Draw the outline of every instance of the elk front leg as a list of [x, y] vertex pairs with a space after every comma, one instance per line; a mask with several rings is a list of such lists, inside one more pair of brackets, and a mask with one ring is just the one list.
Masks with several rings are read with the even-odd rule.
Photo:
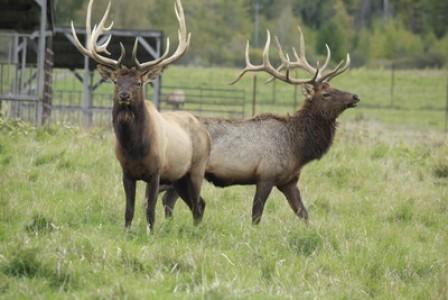
[[271, 191], [272, 191], [273, 185], [271, 182], [259, 182], [256, 186], [256, 191], [253, 202], [252, 215], [252, 221], [253, 225], [256, 225], [260, 223], [264, 207], [267, 199]]
[[290, 206], [294, 212], [298, 217], [304, 219], [306, 222], [308, 219], [308, 213], [305, 207], [302, 202], [300, 192], [297, 186], [297, 180], [295, 180], [284, 186], [279, 186], [278, 188], [284, 195], [288, 201], [288, 202]]
[[148, 224], [148, 227], [151, 232], [154, 227], [155, 221], [155, 210], [158, 196], [160, 175], [159, 172], [151, 177], [147, 184], [146, 189], [145, 195], [147, 203], [146, 211], [146, 215]]
[[123, 174], [123, 184], [125, 192], [126, 198], [125, 220], [125, 228], [130, 228], [133, 218], [134, 214], [135, 200], [136, 185], [136, 181], [132, 179], [125, 174]]

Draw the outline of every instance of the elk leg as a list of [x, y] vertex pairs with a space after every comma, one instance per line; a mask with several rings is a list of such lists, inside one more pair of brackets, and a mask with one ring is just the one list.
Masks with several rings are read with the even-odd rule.
[[[165, 211], [165, 217], [167, 218], [171, 218], [174, 210], [175, 205], [179, 196], [179, 195], [175, 189], [174, 188], [166, 191], [166, 193], [163, 197], [162, 199]], [[205, 201], [203, 197], [201, 196], [199, 201], [201, 206], [203, 211], [205, 207]], [[190, 204], [186, 202], [190, 209], [193, 211]]]
[[179, 196], [177, 193], [175, 188], [173, 187], [171, 187], [167, 189], [166, 192], [163, 197], [162, 200], [165, 212], [165, 217], [167, 218], [171, 218], [174, 208], [176, 202]]
[[136, 181], [123, 174], [123, 184], [126, 196], [126, 200], [125, 219], [125, 228], [130, 228], [133, 218], [134, 214], [135, 200], [136, 185]]
[[192, 201], [194, 209], [193, 210], [193, 216], [195, 221], [195, 225], [198, 225], [202, 220], [205, 208], [205, 202], [201, 196], [200, 195], [201, 188], [203, 180], [203, 171], [201, 175], [193, 173], [192, 174], [189, 179], [189, 194], [190, 198]]
[[253, 202], [252, 215], [252, 221], [253, 225], [256, 225], [260, 223], [264, 207], [267, 199], [271, 191], [272, 191], [273, 185], [271, 182], [259, 182], [256, 186], [256, 191]]
[[189, 197], [188, 196], [188, 188], [187, 177], [185, 176], [174, 183], [175, 190], [178, 196], [180, 196], [182, 200], [186, 203], [190, 210], [193, 212], [194, 208], [192, 203], [191, 202]]
[[154, 226], [155, 222], [155, 211], [158, 195], [159, 185], [160, 175], [157, 173], [151, 177], [148, 183], [147, 183], [145, 195], [147, 203], [146, 212], [146, 214], [148, 225], [149, 230], [152, 230]]
[[300, 192], [297, 186], [297, 181], [294, 181], [284, 186], [278, 187], [278, 188], [284, 195], [288, 201], [289, 204], [292, 209], [296, 215], [300, 218], [304, 219], [305, 221], [308, 220], [308, 213], [305, 207], [302, 202]]
[[[180, 180], [175, 183], [175, 187], [178, 194], [184, 201], [187, 204], [191, 211], [196, 224], [198, 224], [202, 218], [204, 207], [205, 209], [205, 203], [202, 198], [199, 197], [199, 191], [193, 182], [190, 175], [187, 175]], [[201, 199], [198, 202], [197, 199]]]

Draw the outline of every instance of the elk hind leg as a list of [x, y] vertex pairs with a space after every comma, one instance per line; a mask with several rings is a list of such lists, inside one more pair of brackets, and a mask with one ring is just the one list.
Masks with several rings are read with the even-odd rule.
[[200, 188], [202, 182], [202, 178], [198, 183], [197, 178], [193, 177], [189, 174], [180, 180], [175, 183], [175, 187], [178, 194], [184, 201], [188, 206], [192, 212], [194, 220], [195, 220], [195, 224], [199, 224], [202, 219], [203, 214], [205, 206], [205, 203], [199, 194]]
[[278, 188], [284, 195], [288, 201], [288, 202], [290, 206], [294, 212], [298, 217], [304, 219], [306, 222], [308, 219], [308, 213], [301, 199], [300, 191], [299, 190], [297, 186], [297, 181], [295, 181], [283, 186], [279, 186]]
[[176, 190], [173, 186], [172, 186], [167, 189], [165, 194], [163, 196], [162, 200], [164, 208], [166, 218], [171, 218], [173, 213], [174, 207], [179, 196]]

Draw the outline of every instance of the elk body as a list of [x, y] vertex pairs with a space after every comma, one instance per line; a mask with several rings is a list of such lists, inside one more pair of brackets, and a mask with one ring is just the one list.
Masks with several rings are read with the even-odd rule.
[[103, 78], [112, 80], [115, 85], [113, 100], [113, 127], [116, 138], [115, 154], [121, 165], [123, 174], [123, 184], [126, 196], [125, 226], [130, 227], [134, 215], [136, 183], [139, 179], [147, 183], [146, 192], [147, 207], [146, 213], [149, 229], [153, 227], [155, 219], [155, 207], [160, 183], [165, 184], [173, 184], [175, 190], [187, 204], [191, 210], [195, 221], [199, 222], [202, 217], [205, 204], [200, 198], [200, 190], [210, 150], [210, 140], [208, 132], [200, 122], [191, 114], [184, 112], [175, 112], [159, 113], [151, 102], [145, 101], [143, 89], [143, 85], [158, 76], [166, 66], [176, 61], [186, 52], [191, 37], [187, 32], [183, 10], [180, 0], [177, 0], [175, 9], [179, 24], [179, 46], [175, 53], [169, 57], [169, 40], [167, 40], [167, 50], [160, 59], [142, 64], [137, 60], [137, 39], [134, 47], [133, 56], [136, 66], [131, 68], [122, 65], [121, 61], [126, 56], [123, 44], [120, 58], [116, 60], [102, 56], [101, 52], [108, 53], [107, 48], [110, 38], [102, 45], [97, 44], [98, 38], [109, 31], [112, 26], [104, 27], [110, 8], [110, 3], [100, 23], [92, 31], [90, 18], [93, 0], [90, 0], [87, 13], [86, 29], [87, 35], [87, 44], [85, 48], [79, 41], [72, 23], [72, 31], [75, 43], [80, 52], [96, 61], [100, 72]]
[[[295, 61], [291, 62], [288, 55], [285, 55], [278, 41], [276, 41], [282, 63], [278, 68], [274, 68], [269, 61], [270, 36], [269, 32], [263, 56], [263, 64], [259, 66], [251, 65], [249, 57], [249, 44], [246, 49], [246, 67], [235, 82], [239, 80], [246, 72], [257, 71], [265, 71], [275, 78], [291, 84], [305, 85], [306, 97], [303, 106], [291, 116], [279, 116], [272, 114], [263, 114], [251, 119], [240, 121], [209, 119], [202, 120], [210, 134], [212, 144], [211, 153], [205, 176], [207, 180], [220, 187], [235, 185], [256, 185], [256, 191], [253, 200], [252, 223], [259, 224], [266, 201], [274, 186], [278, 188], [285, 197], [295, 214], [301, 218], [308, 220], [308, 213], [301, 199], [300, 191], [297, 186], [302, 168], [311, 161], [319, 159], [329, 150], [335, 135], [337, 117], [348, 108], [355, 107], [359, 101], [358, 96], [332, 88], [327, 82], [349, 68], [350, 60], [348, 55], [345, 64], [341, 63], [331, 71], [326, 70], [331, 57], [331, 52], [327, 45], [327, 59], [322, 69], [311, 67], [305, 57], [304, 42], [302, 33], [299, 27], [301, 44], [299, 53], [294, 49]], [[165, 215], [170, 216], [177, 197], [175, 190], [169, 190], [164, 197]], [[312, 79], [303, 80], [291, 77], [289, 71], [295, 68], [301, 68], [313, 75]]]

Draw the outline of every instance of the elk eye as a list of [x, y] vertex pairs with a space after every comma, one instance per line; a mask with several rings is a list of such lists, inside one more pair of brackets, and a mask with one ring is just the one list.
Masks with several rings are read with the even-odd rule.
[[140, 81], [135, 84], [139, 87], [143, 86], [142, 85], [142, 81], [141, 83]]
[[323, 97], [328, 99], [329, 98], [331, 97], [330, 93], [325, 93], [324, 92]]

